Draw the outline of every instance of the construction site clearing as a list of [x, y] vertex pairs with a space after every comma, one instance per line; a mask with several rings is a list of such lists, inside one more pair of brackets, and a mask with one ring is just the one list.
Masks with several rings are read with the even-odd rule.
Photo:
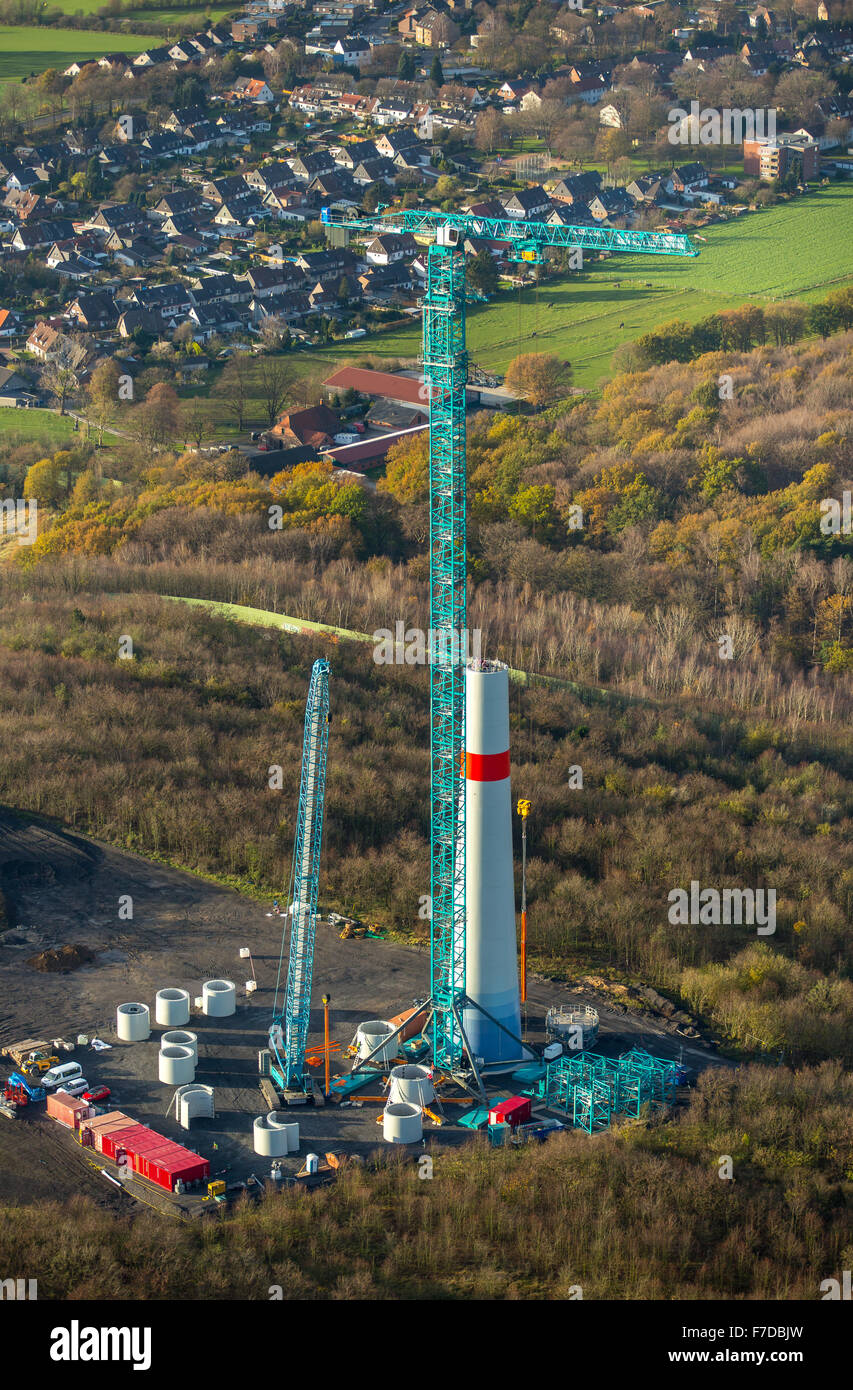
[[[3, 1085], [36, 1053], [41, 1067], [26, 1074], [34, 1086], [44, 1077], [46, 1062], [77, 1063], [90, 1089], [106, 1085], [110, 1096], [96, 1105], [52, 1104], [65, 1118], [49, 1117], [44, 1100], [5, 1105], [0, 1120], [0, 1199], [18, 1205], [85, 1192], [104, 1205], [121, 1208], [137, 1202], [160, 1211], [192, 1217], [219, 1209], [235, 1196], [295, 1182], [309, 1187], [332, 1180], [342, 1163], [367, 1162], [388, 1149], [380, 1125], [388, 1094], [380, 1071], [352, 1088], [346, 1077], [355, 1063], [347, 1051], [362, 1020], [399, 1018], [428, 992], [428, 952], [383, 941], [372, 932], [342, 933], [342, 918], [332, 912], [317, 927], [309, 1050], [314, 1101], [289, 1108], [258, 1065], [267, 1037], [279, 963], [282, 919], [255, 901], [191, 876], [20, 818], [17, 841], [19, 871], [3, 879], [17, 924], [0, 935], [0, 1075]], [[519, 1097], [514, 1079], [501, 1076], [489, 1091], [487, 1116], [462, 1088], [437, 1076], [437, 1097], [424, 1109], [423, 1139], [408, 1146], [409, 1153], [469, 1142], [477, 1128], [514, 1139], [572, 1122], [535, 1094]], [[214, 1115], [179, 1124], [174, 1097], [180, 1086], [159, 1080], [162, 1026], [155, 1024], [155, 996], [166, 987], [200, 1000], [204, 981], [236, 983], [236, 1010], [230, 1017], [209, 1017], [194, 1002], [186, 1028], [197, 1035], [196, 1084], [214, 1091]], [[710, 1044], [684, 1034], [674, 1020], [630, 1010], [599, 992], [593, 999], [601, 1028], [594, 1050], [604, 1060], [640, 1048], [680, 1066], [691, 1077], [706, 1066], [726, 1066]], [[545, 1045], [547, 1011], [589, 1008], [593, 997], [533, 975], [528, 994], [525, 1041]], [[298, 1125], [298, 1148], [271, 1162], [253, 1148], [257, 1117], [281, 1110], [281, 1124]], [[129, 999], [149, 1005], [151, 1034], [138, 1042], [122, 1042], [116, 1032], [116, 1008]], [[123, 1167], [85, 1129], [100, 1120], [134, 1138], [143, 1156], [122, 1155]], [[326, 1100], [322, 994], [331, 996], [331, 1098]], [[70, 969], [45, 971], [34, 962], [47, 951], [76, 962]], [[162, 1187], [163, 1173], [181, 1172], [188, 1177], [177, 1192]], [[392, 1061], [409, 1062], [417, 1055], [417, 1034]], [[119, 901], [133, 900], [133, 920], [119, 920]]]

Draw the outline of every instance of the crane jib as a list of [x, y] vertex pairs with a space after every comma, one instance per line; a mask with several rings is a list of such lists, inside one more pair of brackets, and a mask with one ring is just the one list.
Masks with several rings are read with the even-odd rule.
[[463, 213], [448, 213], [425, 210], [378, 211], [374, 216], [352, 215], [348, 210], [322, 208], [321, 217], [324, 224], [354, 231], [365, 231], [378, 235], [384, 232], [401, 234], [432, 235], [440, 229], [455, 228], [462, 237], [513, 243], [522, 242], [541, 247], [549, 246], [559, 249], [582, 249], [652, 255], [698, 256], [699, 252], [686, 234], [673, 232], [650, 232], [601, 226], [567, 225], [514, 218], [485, 218]]

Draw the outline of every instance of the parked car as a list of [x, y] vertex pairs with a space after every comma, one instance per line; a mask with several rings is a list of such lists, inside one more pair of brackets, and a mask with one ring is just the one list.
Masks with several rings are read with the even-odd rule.
[[89, 1090], [89, 1082], [84, 1078], [80, 1078], [68, 1081], [63, 1085], [56, 1088], [56, 1094], [66, 1093], [70, 1096], [78, 1097], [83, 1096], [85, 1092]]
[[111, 1094], [110, 1088], [104, 1085], [100, 1085], [87, 1090], [82, 1093], [82, 1098], [88, 1102], [95, 1103], [108, 1099]]

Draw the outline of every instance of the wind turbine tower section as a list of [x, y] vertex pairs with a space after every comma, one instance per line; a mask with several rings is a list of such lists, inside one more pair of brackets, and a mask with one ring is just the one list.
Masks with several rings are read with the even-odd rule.
[[465, 672], [465, 844], [466, 966], [465, 993], [470, 1004], [463, 1009], [464, 1029], [472, 1051], [487, 1066], [517, 1062], [525, 1055], [520, 1044], [521, 1022], [514, 897], [510, 774], [509, 692], [508, 668], [500, 662], [469, 662]]

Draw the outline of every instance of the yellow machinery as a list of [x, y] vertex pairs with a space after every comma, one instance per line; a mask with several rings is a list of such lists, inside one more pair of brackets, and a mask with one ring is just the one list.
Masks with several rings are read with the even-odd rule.
[[217, 1179], [209, 1182], [207, 1186], [208, 1196], [215, 1197], [224, 1195], [226, 1190], [226, 1185], [225, 1181], [221, 1179]]

